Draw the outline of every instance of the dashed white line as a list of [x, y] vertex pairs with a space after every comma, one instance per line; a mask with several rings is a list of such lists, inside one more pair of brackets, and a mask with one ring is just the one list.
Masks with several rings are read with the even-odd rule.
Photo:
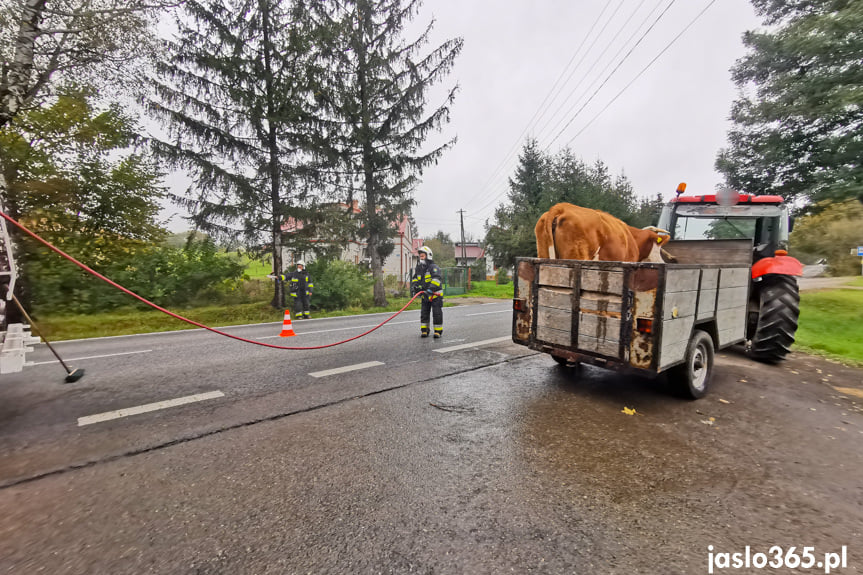
[[333, 369], [309, 373], [313, 377], [319, 378], [357, 370], [359, 370], [377, 366], [384, 365], [384, 363], [376, 361], [361, 363]]
[[466, 314], [466, 317], [482, 315], [494, 314], [503, 313], [508, 313], [512, 311], [510, 309], [506, 309], [504, 310], [493, 311], [487, 312], [476, 313], [470, 314]]
[[486, 340], [444, 348], [433, 350], [438, 353], [444, 353], [490, 344], [513, 340], [511, 336], [502, 337]]
[[[64, 359], [65, 363], [70, 363], [85, 360], [101, 358], [112, 357], [134, 354], [147, 353], [153, 350], [139, 350], [137, 351], [123, 352], [111, 354], [99, 355], [76, 358]], [[57, 360], [50, 360], [52, 361], [35, 362], [27, 364], [32, 366], [41, 365], [59, 363]]]
[[78, 427], [139, 414], [196, 402], [223, 397], [224, 393], [220, 391], [214, 391], [205, 393], [182, 397], [174, 399], [127, 408], [78, 418]]

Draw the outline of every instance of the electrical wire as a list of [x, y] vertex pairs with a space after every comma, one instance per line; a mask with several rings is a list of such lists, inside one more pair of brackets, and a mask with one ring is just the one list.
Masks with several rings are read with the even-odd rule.
[[[593, 45], [592, 44], [566, 78], [561, 85], [561, 80], [567, 72], [575, 59], [600, 22], [611, 3], [606, 3], [599, 15], [593, 23], [579, 45], [547, 94], [534, 113], [523, 130], [498, 166], [493, 170], [492, 174], [481, 188], [479, 193], [472, 197], [465, 206], [468, 207], [477, 201], [481, 202], [486, 200], [489, 192], [493, 193], [495, 188], [491, 185], [501, 171], [518, 149], [524, 135], [544, 117], [546, 112], [557, 98], [563, 88], [581, 64]], [[611, 20], [610, 18], [596, 37], [594, 43]]]
[[677, 0], [671, 0], [665, 8], [639, 38], [637, 42], [632, 46], [609, 74], [591, 95], [549, 143], [544, 150], [548, 150], [551, 146], [564, 132], [605, 85], [638, 46], [674, 4]]
[[710, 0], [700, 12], [643, 68], [596, 114], [590, 119], [588, 123], [567, 142], [564, 147], [568, 146], [582, 133], [609, 107], [663, 55], [704, 13], [714, 4], [716, 0]]

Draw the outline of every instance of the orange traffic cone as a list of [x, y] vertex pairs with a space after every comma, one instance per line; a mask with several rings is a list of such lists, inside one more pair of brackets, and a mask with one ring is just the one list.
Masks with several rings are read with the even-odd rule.
[[279, 337], [287, 337], [296, 336], [296, 333], [293, 331], [292, 326], [290, 314], [289, 310], [285, 310], [282, 330]]

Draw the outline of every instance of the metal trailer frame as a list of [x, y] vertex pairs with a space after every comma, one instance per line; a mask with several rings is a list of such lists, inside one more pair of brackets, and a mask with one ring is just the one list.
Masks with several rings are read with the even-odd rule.
[[[750, 284], [751, 242], [733, 240], [722, 242], [669, 242], [668, 251], [680, 253], [682, 263], [670, 264], [586, 261], [531, 258], [518, 258], [516, 268], [512, 333], [514, 342], [552, 355], [560, 362], [585, 363], [651, 377], [684, 363], [688, 344], [698, 328], [710, 335], [716, 350], [744, 341]], [[692, 263], [696, 257], [714, 263]], [[648, 330], [639, 330], [639, 320], [643, 321]]]

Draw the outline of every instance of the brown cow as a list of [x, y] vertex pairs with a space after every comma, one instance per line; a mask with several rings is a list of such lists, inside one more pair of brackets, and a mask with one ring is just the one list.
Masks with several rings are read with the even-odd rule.
[[604, 212], [577, 206], [567, 203], [560, 203], [555, 205], [539, 219], [535, 228], [538, 258], [635, 262], [644, 261], [662, 263], [661, 246], [668, 241], [670, 235], [657, 233], [657, 228], [645, 229], [635, 228]]

